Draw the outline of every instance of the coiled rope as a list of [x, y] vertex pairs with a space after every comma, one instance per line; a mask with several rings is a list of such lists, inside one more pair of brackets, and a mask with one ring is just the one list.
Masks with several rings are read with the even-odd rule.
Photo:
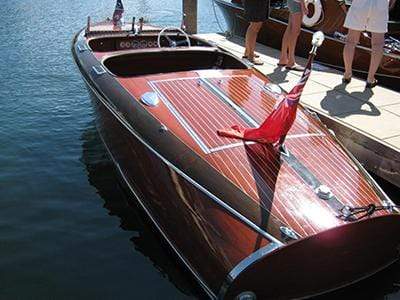
[[375, 212], [385, 210], [392, 211], [395, 209], [400, 209], [400, 205], [386, 205], [378, 206], [374, 204], [368, 204], [370, 205], [357, 207], [345, 206], [340, 210], [340, 214], [337, 217], [345, 221], [357, 221], [370, 216], [374, 214]]

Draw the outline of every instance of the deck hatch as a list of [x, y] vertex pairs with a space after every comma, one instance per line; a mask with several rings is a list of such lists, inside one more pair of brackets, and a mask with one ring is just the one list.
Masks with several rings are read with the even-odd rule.
[[190, 78], [181, 78], [173, 80], [164, 80], [150, 82], [151, 87], [159, 94], [161, 100], [178, 121], [185, 129], [204, 152], [208, 154], [228, 148], [241, 146], [244, 144], [235, 140], [217, 136], [217, 129], [227, 128], [235, 124], [248, 127], [248, 122], [239, 114], [235, 108], [221, 100], [221, 96], [217, 95], [210, 85], [211, 83], [207, 82], [201, 77], [194, 77]]

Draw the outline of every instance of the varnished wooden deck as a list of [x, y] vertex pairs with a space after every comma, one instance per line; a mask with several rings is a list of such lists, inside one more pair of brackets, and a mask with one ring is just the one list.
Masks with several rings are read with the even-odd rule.
[[[217, 136], [217, 130], [227, 128], [235, 124], [252, 127], [253, 122], [257, 127], [273, 109], [277, 101], [262, 88], [266, 81], [252, 70], [210, 72], [209, 74], [194, 71], [169, 74], [127, 78], [117, 78], [121, 85], [137, 99], [145, 92], [155, 90], [161, 97], [162, 103], [156, 107], [145, 108], [172, 132], [189, 146], [215, 169], [252, 199], [256, 205], [261, 207], [283, 224], [287, 224], [301, 236], [305, 237], [345, 223], [336, 216], [338, 212], [330, 202], [322, 201], [315, 193], [313, 184], [304, 179], [304, 171], [297, 170], [267, 146], [251, 143], [244, 144], [239, 141]], [[381, 203], [378, 196], [355, 165], [338, 145], [334, 143], [328, 132], [318, 124], [316, 120], [300, 108], [297, 118], [287, 137], [286, 145], [291, 153], [290, 157], [295, 157], [320, 183], [329, 185], [341, 205], [365, 206], [371, 203]], [[228, 106], [213, 88], [217, 89], [232, 102]], [[387, 212], [377, 212], [376, 215], [383, 215]], [[234, 110], [235, 105], [242, 113]]]
[[[400, 93], [378, 86], [371, 90], [365, 90], [365, 82], [354, 78], [348, 86], [341, 83], [342, 72], [314, 63], [314, 69], [305, 89], [301, 101], [303, 105], [317, 112], [328, 127], [332, 128], [342, 142], [369, 170], [386, 179], [396, 185], [400, 187]], [[259, 44], [256, 49], [264, 62], [264, 66], [255, 66], [259, 71], [265, 74], [273, 81], [287, 91], [293, 87], [301, 76], [301, 72], [289, 72], [277, 66], [279, 51]], [[243, 53], [243, 38], [235, 37], [229, 40], [218, 34], [199, 34], [198, 36], [206, 40], [211, 41], [235, 55], [241, 57]], [[304, 65], [305, 59], [298, 58], [298, 62]]]

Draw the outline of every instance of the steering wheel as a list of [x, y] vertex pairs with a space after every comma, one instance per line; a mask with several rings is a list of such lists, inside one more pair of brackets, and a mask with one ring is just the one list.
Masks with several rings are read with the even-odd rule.
[[[160, 31], [158, 35], [157, 40], [158, 47], [162, 48], [161, 47], [161, 37], [164, 35], [168, 42], [170, 46], [170, 47], [174, 48], [178, 46], [182, 45], [186, 43], [188, 47], [192, 47], [191, 46], [190, 40], [188, 34], [181, 29], [182, 28], [172, 26], [168, 26], [166, 27], [165, 27]], [[173, 40], [164, 32], [168, 30], [175, 30], [179, 31], [178, 36], [180, 32], [186, 39], [183, 41], [175, 41]]]

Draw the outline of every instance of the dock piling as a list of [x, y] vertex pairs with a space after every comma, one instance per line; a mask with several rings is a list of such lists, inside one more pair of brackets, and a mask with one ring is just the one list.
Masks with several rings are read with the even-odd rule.
[[182, 6], [183, 14], [186, 15], [185, 21], [185, 25], [187, 33], [192, 34], [196, 34], [197, 32], [197, 9], [198, 5], [197, 4], [197, 0], [182, 0]]

